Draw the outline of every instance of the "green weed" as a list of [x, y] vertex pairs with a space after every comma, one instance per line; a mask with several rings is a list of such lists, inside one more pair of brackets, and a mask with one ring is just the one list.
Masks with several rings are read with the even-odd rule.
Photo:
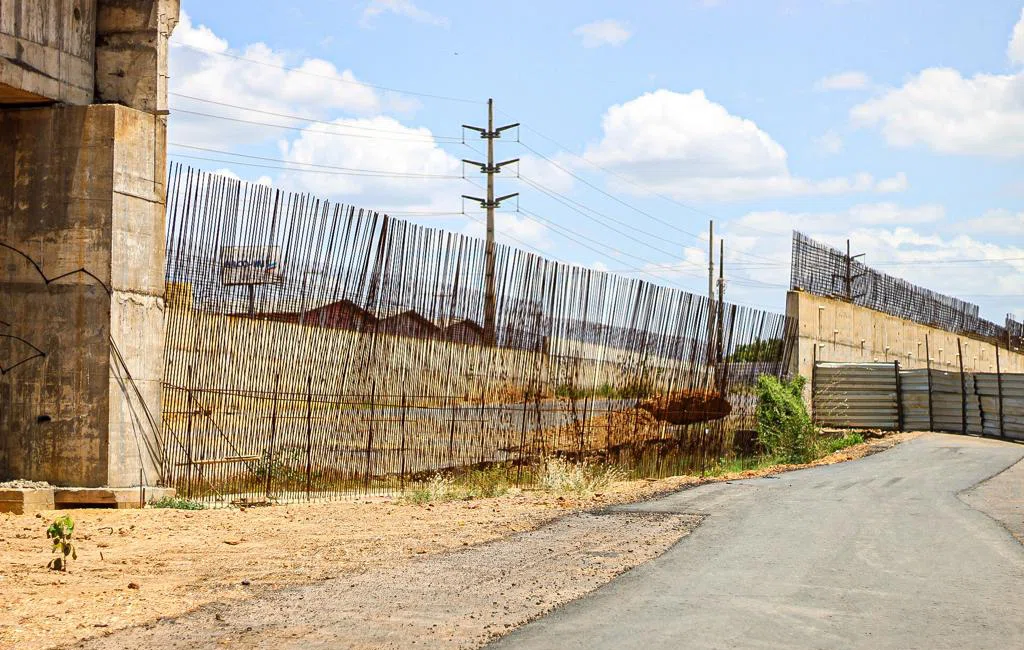
[[52, 540], [52, 552], [59, 554], [47, 564], [49, 569], [59, 571], [67, 571], [68, 557], [77, 560], [77, 552], [71, 540], [75, 525], [73, 519], [67, 514], [56, 519], [51, 523], [46, 532], [47, 538]]
[[164, 496], [157, 500], [151, 501], [148, 505], [152, 508], [160, 508], [186, 510], [202, 510], [206, 508], [204, 504], [198, 501], [177, 497]]
[[767, 454], [783, 463], [805, 463], [814, 459], [817, 452], [818, 430], [813, 424], [803, 401], [802, 394], [806, 379], [799, 375], [787, 383], [771, 376], [763, 375], [757, 381], [758, 399], [756, 410], [757, 426], [759, 439]]

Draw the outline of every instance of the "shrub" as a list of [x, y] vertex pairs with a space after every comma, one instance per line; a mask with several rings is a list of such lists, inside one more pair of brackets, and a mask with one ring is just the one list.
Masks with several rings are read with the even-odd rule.
[[188, 510], [201, 510], [207, 508], [204, 504], [200, 502], [184, 498], [165, 496], [157, 500], [151, 501], [149, 506], [153, 508], [162, 508]]
[[802, 392], [806, 382], [804, 377], [798, 376], [787, 382], [779, 380], [771, 376], [762, 375], [757, 382], [758, 401], [756, 410], [758, 437], [766, 452], [781, 462], [796, 463], [810, 462], [815, 457], [818, 433], [812, 422], [802, 398]]
[[52, 553], [58, 553], [58, 557], [52, 559], [47, 565], [50, 570], [67, 571], [68, 555], [73, 559], [77, 559], [77, 552], [71, 540], [74, 528], [73, 519], [67, 514], [56, 519], [51, 523], [46, 532], [47, 538], [52, 540]]

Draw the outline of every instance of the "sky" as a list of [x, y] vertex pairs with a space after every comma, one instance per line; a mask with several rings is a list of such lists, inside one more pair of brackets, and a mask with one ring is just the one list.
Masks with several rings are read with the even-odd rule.
[[483, 196], [484, 177], [462, 159], [484, 160], [485, 142], [460, 125], [485, 126], [488, 97], [494, 100], [496, 126], [520, 122], [495, 144], [498, 160], [520, 158], [497, 177], [497, 194], [520, 193], [503, 204], [496, 217], [497, 240], [553, 258], [706, 293], [709, 219], [725, 244], [726, 299], [783, 312], [793, 229], [858, 254], [872, 267], [980, 305], [982, 316], [1001, 324], [1007, 312], [1024, 319], [1024, 4], [1019, 0], [690, 0], [630, 2], [604, 0], [498, 3], [456, 0], [305, 0], [288, 3], [268, 0], [184, 0], [170, 50], [170, 160], [392, 214], [418, 223], [477, 236], [484, 235], [483, 211], [461, 195]]

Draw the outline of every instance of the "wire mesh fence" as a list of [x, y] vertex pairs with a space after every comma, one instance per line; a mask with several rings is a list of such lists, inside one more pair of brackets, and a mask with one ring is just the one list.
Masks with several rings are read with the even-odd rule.
[[709, 306], [708, 298], [638, 280], [557, 262], [502, 245], [495, 246], [495, 333], [492, 345], [484, 339], [486, 242], [314, 198], [172, 165], [168, 194], [166, 339], [163, 407], [165, 480], [188, 496], [214, 501], [333, 498], [401, 490], [436, 473], [495, 466], [525, 486], [536, 480], [536, 467], [551, 455], [613, 463], [638, 476], [656, 476], [707, 467], [754, 429], [754, 384], [760, 374], [784, 375], [792, 349], [792, 325], [784, 316], [735, 305]]
[[978, 305], [920, 287], [900, 278], [875, 270], [834, 248], [794, 231], [793, 235], [790, 288], [818, 295], [846, 300], [855, 304], [946, 331], [971, 335], [1009, 346], [1013, 328], [1019, 332], [1021, 325], [1008, 316], [1004, 327], [980, 317]]

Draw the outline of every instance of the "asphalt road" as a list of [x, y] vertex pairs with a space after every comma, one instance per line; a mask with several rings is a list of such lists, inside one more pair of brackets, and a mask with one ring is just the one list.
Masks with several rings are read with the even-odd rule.
[[702, 526], [662, 556], [627, 573], [589, 595], [523, 627], [494, 644], [494, 648], [894, 648], [1024, 648], [1024, 549], [999, 522], [966, 504], [957, 494], [1008, 468], [1024, 457], [1024, 445], [931, 433], [865, 460], [784, 474], [771, 478], [707, 485], [623, 510], [708, 514]]

